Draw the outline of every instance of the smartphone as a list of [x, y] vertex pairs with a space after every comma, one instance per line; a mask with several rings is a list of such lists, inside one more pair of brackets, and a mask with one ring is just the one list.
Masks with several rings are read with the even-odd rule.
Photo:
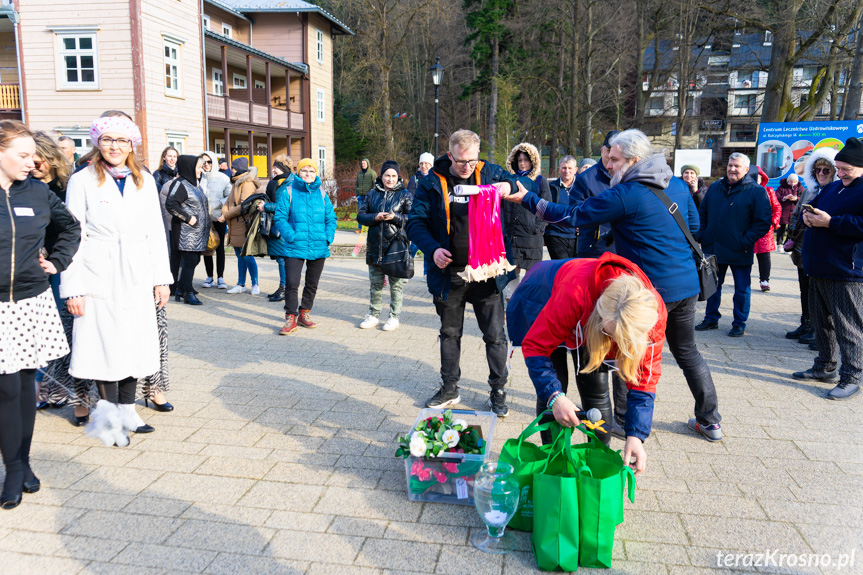
[[802, 204], [802, 208], [806, 211], [810, 213], [814, 213], [815, 212], [815, 208], [809, 204]]

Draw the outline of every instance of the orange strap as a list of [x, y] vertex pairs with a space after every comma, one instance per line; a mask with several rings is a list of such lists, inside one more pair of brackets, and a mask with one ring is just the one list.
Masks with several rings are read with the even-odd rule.
[[[448, 188], [446, 180], [442, 175], [435, 173], [439, 178], [442, 190], [443, 198], [445, 205], [446, 220], [447, 226], [447, 233], [450, 234], [450, 205]], [[481, 180], [479, 175], [485, 163], [479, 160], [475, 169], [475, 177], [476, 185], [480, 185]]]

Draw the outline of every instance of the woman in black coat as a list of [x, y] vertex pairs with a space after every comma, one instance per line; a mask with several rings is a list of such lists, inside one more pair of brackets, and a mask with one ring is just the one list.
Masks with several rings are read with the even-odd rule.
[[[379, 317], [382, 309], [382, 293], [386, 277], [380, 265], [392, 240], [399, 234], [403, 234], [412, 202], [412, 196], [403, 185], [399, 175], [399, 167], [397, 162], [390, 160], [383, 163], [380, 177], [376, 180], [374, 188], [368, 193], [357, 214], [358, 224], [369, 227], [366, 248], [366, 262], [369, 267], [370, 287], [370, 300], [369, 313], [360, 325], [363, 330], [374, 327], [380, 323]], [[391, 301], [389, 318], [383, 327], [383, 331], [393, 331], [399, 327], [399, 317], [402, 305], [403, 279], [389, 276]]]
[[[37, 368], [68, 353], [69, 349], [48, 278], [68, 267], [80, 243], [80, 225], [46, 184], [30, 177], [36, 148], [32, 133], [20, 122], [4, 119], [0, 124], [0, 187], [3, 197], [0, 205], [0, 337], [0, 449], [5, 467], [5, 480], [0, 498], [0, 508], [11, 509], [21, 504], [22, 492], [35, 493], [41, 485], [29, 465], [29, 454], [35, 420], [35, 373]], [[44, 249], [45, 232], [49, 225], [56, 227], [57, 235], [51, 254]]]
[[153, 176], [156, 184], [156, 189], [161, 192], [163, 185], [178, 176], [177, 168], [177, 164], [179, 156], [179, 152], [172, 146], [167, 146], [161, 154], [159, 164], [160, 168], [153, 172]]

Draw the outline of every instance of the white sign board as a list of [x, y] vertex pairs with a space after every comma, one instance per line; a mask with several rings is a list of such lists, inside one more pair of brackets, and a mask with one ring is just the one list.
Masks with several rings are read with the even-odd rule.
[[681, 167], [684, 165], [695, 165], [700, 171], [700, 177], [711, 178], [712, 153], [712, 149], [679, 149], [675, 151], [674, 164], [674, 176], [681, 176]]

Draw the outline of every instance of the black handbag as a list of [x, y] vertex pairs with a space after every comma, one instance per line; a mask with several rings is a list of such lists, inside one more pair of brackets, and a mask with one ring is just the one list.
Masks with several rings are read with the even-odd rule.
[[719, 283], [716, 260], [714, 255], [705, 255], [702, 251], [700, 246], [691, 233], [678, 208], [677, 204], [673, 202], [662, 189], [650, 185], [646, 186], [657, 196], [673, 217], [675, 221], [684, 234], [693, 252], [699, 278], [700, 292], [698, 301], [704, 301], [710, 297], [717, 291]]
[[280, 237], [280, 233], [274, 225], [274, 214], [265, 211], [261, 212], [260, 227], [260, 231], [261, 235], [272, 239]]
[[391, 277], [406, 279], [412, 278], [414, 274], [414, 260], [410, 253], [411, 249], [411, 244], [403, 229], [399, 231], [388, 244], [385, 255], [384, 253], [379, 266], [384, 274]]

